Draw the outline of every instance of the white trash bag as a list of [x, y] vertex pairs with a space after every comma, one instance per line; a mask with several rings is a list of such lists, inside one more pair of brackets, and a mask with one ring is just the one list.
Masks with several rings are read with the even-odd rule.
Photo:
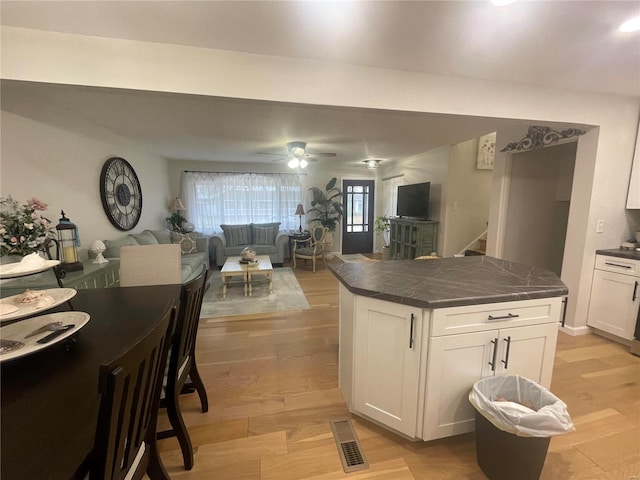
[[500, 430], [523, 437], [546, 437], [571, 432], [575, 429], [567, 410], [567, 405], [545, 388], [529, 379], [519, 376], [494, 376], [483, 378], [475, 383], [469, 395], [469, 401], [479, 413]]

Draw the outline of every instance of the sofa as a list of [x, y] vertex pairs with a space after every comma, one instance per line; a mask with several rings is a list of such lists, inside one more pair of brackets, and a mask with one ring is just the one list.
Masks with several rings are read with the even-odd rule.
[[212, 248], [215, 252], [215, 259], [217, 267], [222, 267], [228, 257], [239, 256], [244, 248], [249, 247], [256, 251], [256, 255], [269, 255], [272, 265], [281, 267], [288, 252], [288, 234], [279, 230], [280, 222], [275, 223], [256, 223], [233, 225], [221, 225], [222, 232], [214, 234], [210, 239]]
[[[183, 234], [165, 229], [161, 230], [145, 230], [141, 233], [135, 234], [129, 234], [123, 237], [113, 240], [103, 240], [106, 249], [103, 254], [106, 259], [115, 259], [120, 257], [120, 249], [122, 246], [135, 245], [149, 245], [179, 243], [182, 251], [181, 260], [181, 272], [183, 284], [196, 277], [202, 270], [203, 264], [208, 270], [210, 265], [209, 254], [209, 237], [198, 237], [196, 233]], [[90, 257], [96, 256], [90, 250]]]

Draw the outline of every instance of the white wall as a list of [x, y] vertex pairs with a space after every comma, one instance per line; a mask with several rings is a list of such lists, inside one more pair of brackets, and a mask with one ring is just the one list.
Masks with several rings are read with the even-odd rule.
[[125, 158], [135, 169], [140, 181], [143, 195], [143, 208], [140, 222], [132, 232], [164, 227], [168, 211], [169, 193], [166, 160], [143, 151], [129, 141], [100, 128], [37, 99], [3, 95], [0, 130], [2, 141], [0, 151], [1, 164], [0, 191], [3, 196], [11, 195], [16, 200], [22, 202], [31, 197], [36, 197], [50, 205], [45, 215], [57, 225], [61, 209], [78, 227], [82, 246], [78, 249], [82, 260], [87, 258], [87, 250], [96, 239], [113, 239], [126, 234], [112, 226], [103, 210], [99, 192], [99, 183], [102, 166], [107, 159], [113, 156]]
[[507, 220], [508, 226], [504, 244], [503, 258], [553, 271], [560, 276], [565, 245], [565, 239], [570, 205], [571, 185], [575, 161], [576, 143], [572, 143], [514, 154], [512, 159]]
[[[586, 326], [586, 308], [588, 304], [591, 273], [596, 249], [615, 247], [630, 234], [625, 206], [640, 107], [640, 98], [586, 93], [466, 79], [299, 59], [247, 54], [182, 46], [139, 42], [3, 27], [0, 70], [3, 78], [21, 80], [104, 86], [291, 102], [426, 112], [530, 119], [536, 124], [552, 121], [593, 125], [598, 127], [579, 140], [568, 236], [577, 239], [570, 254], [565, 253], [563, 272], [570, 268], [573, 272], [567, 324], [575, 332]], [[503, 196], [505, 156], [496, 155], [492, 188], [492, 204]], [[499, 208], [490, 215], [490, 239], [498, 239], [503, 210], [498, 200]], [[607, 225], [604, 235], [594, 233], [597, 219], [604, 219]]]
[[448, 172], [446, 203], [446, 221], [443, 226], [444, 234], [442, 255], [446, 257], [452, 256], [459, 252], [486, 229], [489, 216], [492, 170], [478, 170], [476, 166], [478, 145], [478, 139], [473, 139], [451, 147]]

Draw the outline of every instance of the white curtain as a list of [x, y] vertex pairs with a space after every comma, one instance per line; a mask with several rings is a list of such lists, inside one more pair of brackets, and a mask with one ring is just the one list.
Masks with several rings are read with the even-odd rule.
[[302, 203], [301, 176], [292, 174], [227, 173], [205, 172], [185, 172], [183, 176], [182, 192], [183, 200], [187, 209], [185, 216], [195, 225], [196, 231], [206, 234], [212, 234], [220, 230], [220, 224], [236, 224], [281, 222], [280, 230], [293, 230], [298, 227], [299, 221], [295, 214], [297, 204]]

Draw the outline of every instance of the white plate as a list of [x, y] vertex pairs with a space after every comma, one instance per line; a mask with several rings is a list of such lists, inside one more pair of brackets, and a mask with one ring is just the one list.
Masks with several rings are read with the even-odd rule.
[[17, 319], [53, 308], [67, 301], [75, 296], [77, 291], [71, 288], [52, 288], [38, 291], [53, 298], [53, 303], [43, 304], [39, 304], [40, 302], [36, 301], [29, 303], [18, 303], [20, 294], [9, 297], [0, 300], [0, 306], [14, 306], [18, 309], [12, 312], [4, 313], [0, 309], [0, 322]]
[[60, 264], [60, 260], [44, 260], [43, 264], [37, 267], [28, 269], [18, 268], [20, 262], [4, 264], [0, 264], [0, 279], [7, 279], [20, 277], [42, 272], [50, 269]]
[[[71, 312], [61, 312], [43, 315], [31, 318], [5, 326], [0, 329], [0, 339], [5, 340], [21, 342], [25, 345], [18, 349], [0, 355], [0, 362], [2, 362], [27, 355], [51, 346], [74, 334], [88, 322], [90, 318], [89, 313], [69, 311]], [[53, 332], [48, 331], [26, 338], [25, 337], [37, 329], [49, 323], [59, 321], [64, 325], [75, 324], [74, 328], [69, 329], [47, 343], [41, 344], [36, 342], [41, 339]]]

